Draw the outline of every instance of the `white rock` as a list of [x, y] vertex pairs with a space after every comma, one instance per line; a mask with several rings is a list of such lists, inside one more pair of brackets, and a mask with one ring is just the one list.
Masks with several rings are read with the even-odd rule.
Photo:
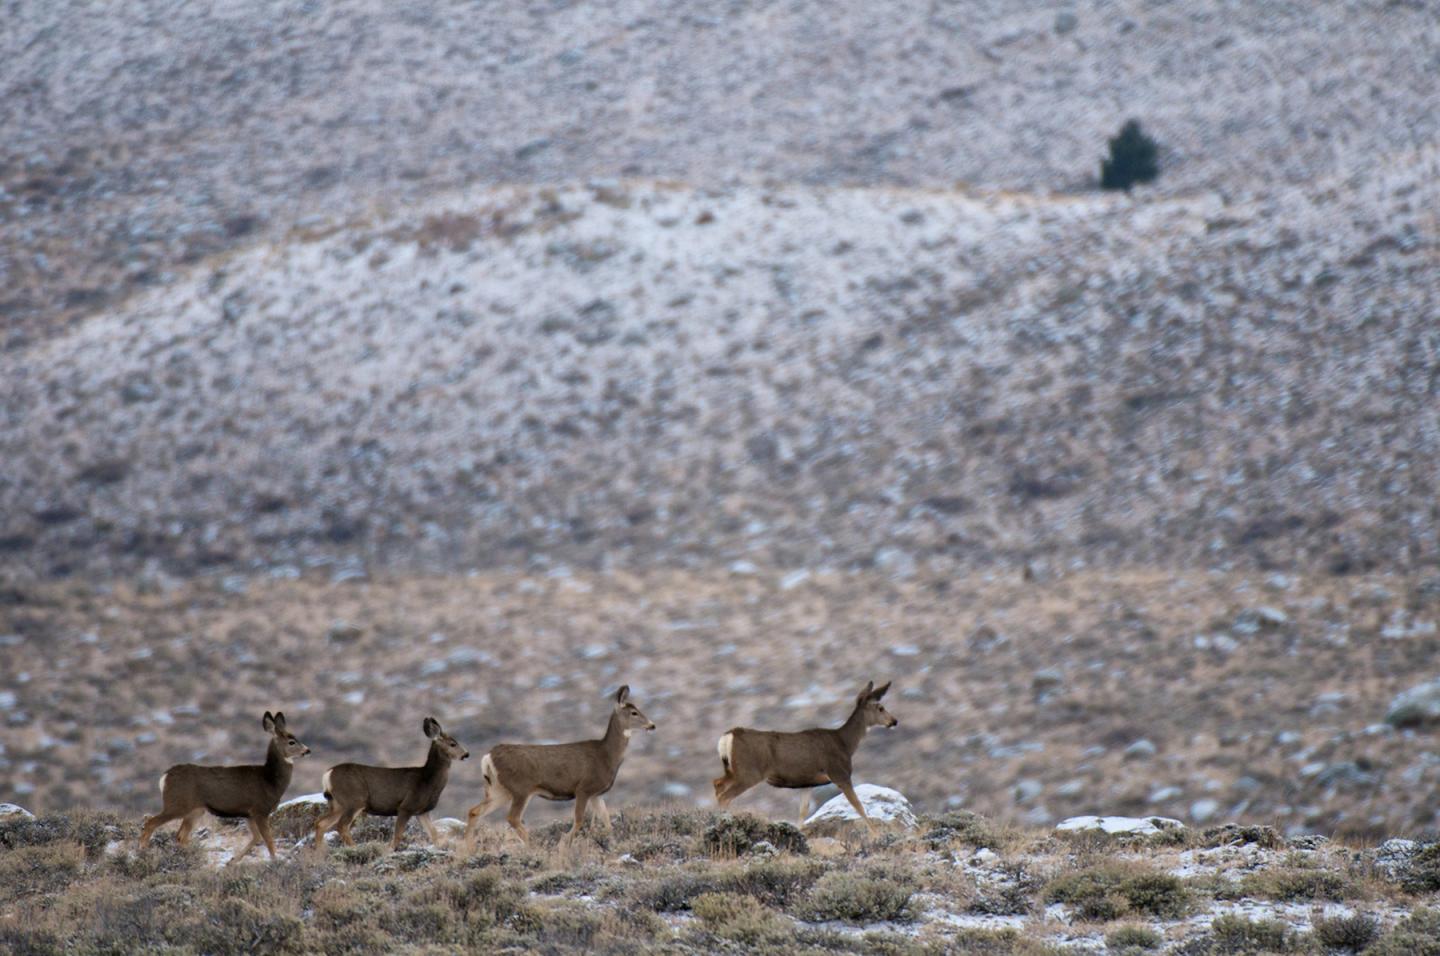
[[1198, 823], [1206, 822], [1219, 812], [1220, 806], [1218, 801], [1208, 798], [1203, 798], [1193, 802], [1190, 808], [1190, 817]]
[[1393, 701], [1386, 716], [1386, 720], [1389, 724], [1400, 727], [1418, 726], [1423, 724], [1440, 722], [1440, 680], [1435, 680], [1413, 687], [1397, 696]]
[[[876, 823], [896, 825], [909, 830], [918, 827], [918, 822], [907, 798], [896, 790], [871, 784], [858, 784], [854, 789], [868, 816]], [[802, 823], [802, 828], [808, 831], [814, 828], [829, 830], [859, 820], [859, 815], [843, 794], [828, 801]]]
[[1072, 832], [1096, 830], [1111, 834], [1136, 834], [1145, 835], [1185, 827], [1181, 821], [1163, 817], [1080, 816], [1066, 819], [1055, 826], [1057, 831]]
[[314, 805], [323, 806], [328, 804], [322, 791], [316, 793], [304, 794], [283, 802], [277, 807], [277, 812], [290, 807], [306, 805]]
[[34, 814], [24, 808], [14, 804], [8, 803], [0, 803], [0, 818], [10, 818], [19, 817], [25, 819], [34, 819]]

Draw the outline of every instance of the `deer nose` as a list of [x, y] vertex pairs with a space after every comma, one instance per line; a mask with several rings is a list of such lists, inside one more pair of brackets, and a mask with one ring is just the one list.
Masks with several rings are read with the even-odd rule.
[[311, 750], [307, 745], [303, 750], [301, 755], [303, 756], [311, 754]]
[[652, 731], [656, 730], [656, 724], [653, 722], [649, 722], [646, 727], [646, 731]]
[[460, 758], [462, 761], [468, 759], [470, 756], [470, 752], [466, 751], [462, 753]]

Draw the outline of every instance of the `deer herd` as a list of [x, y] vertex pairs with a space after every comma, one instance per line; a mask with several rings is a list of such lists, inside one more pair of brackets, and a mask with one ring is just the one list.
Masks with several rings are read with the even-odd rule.
[[[634, 730], [655, 731], [656, 725], [632, 702], [628, 685], [617, 690], [605, 734], [599, 739], [560, 744], [499, 744], [480, 758], [484, 798], [468, 810], [464, 839], [465, 849], [474, 850], [481, 819], [508, 802], [507, 822], [523, 842], [530, 842], [522, 817], [531, 798], [574, 802], [574, 824], [562, 840], [568, 845], [591, 813], [609, 830], [610, 815], [603, 798], [613, 786]], [[833, 782], [871, 830], [875, 829], [852, 785], [851, 759], [871, 726], [894, 727], [899, 723], [880, 702], [891, 685], [868, 683], [856, 698], [853, 710], [840, 727], [781, 732], [734, 727], [719, 738], [718, 748], [723, 774], [712, 782], [721, 809], [758, 783], [804, 791], [800, 817], [807, 815], [811, 788]], [[139, 845], [145, 849], [158, 826], [179, 819], [178, 842], [185, 846], [196, 823], [207, 812], [222, 818], [247, 820], [251, 839], [230, 862], [241, 860], [262, 840], [272, 858], [277, 857], [269, 820], [291, 781], [294, 760], [312, 752], [289, 729], [284, 713], [265, 713], [261, 724], [270, 737], [265, 764], [236, 766], [174, 765], [159, 778], [163, 809], [143, 822]], [[431, 744], [424, 765], [416, 767], [385, 767], [343, 762], [327, 770], [321, 779], [327, 808], [315, 823], [314, 849], [324, 853], [326, 832], [335, 828], [342, 843], [355, 845], [349, 828], [361, 813], [395, 818], [391, 849], [398, 849], [408, 821], [415, 818], [433, 844], [439, 839], [430, 817], [447, 783], [452, 763], [471, 755], [434, 717], [426, 717], [421, 728]]]

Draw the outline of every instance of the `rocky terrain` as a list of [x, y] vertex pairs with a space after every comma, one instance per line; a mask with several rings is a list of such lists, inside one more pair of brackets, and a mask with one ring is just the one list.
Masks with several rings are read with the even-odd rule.
[[[659, 729], [632, 742], [611, 805], [661, 802], [712, 807], [717, 738], [736, 724], [784, 729], [840, 724], [865, 680], [895, 680], [888, 702], [901, 726], [871, 732], [854, 760], [859, 780], [897, 787], [925, 814], [961, 807], [1010, 823], [1045, 825], [1077, 814], [1163, 814], [1200, 826], [1230, 819], [1275, 824], [1283, 834], [1337, 833], [1374, 841], [1435, 830], [1440, 774], [1433, 727], [1440, 718], [1440, 687], [1387, 721], [1394, 700], [1440, 671], [1440, 581], [1430, 578], [1095, 572], [1027, 583], [1020, 574], [894, 581], [876, 572], [550, 572], [332, 582], [323, 567], [298, 580], [238, 576], [141, 587], [65, 583], [13, 587], [5, 593], [4, 672], [0, 677], [0, 796], [48, 813], [84, 805], [153, 813], [156, 778], [176, 761], [251, 762], [263, 753], [262, 712], [282, 708], [314, 754], [297, 764], [294, 792], [316, 792], [324, 769], [347, 759], [398, 764], [422, 759], [422, 717], [433, 713], [476, 755], [503, 741], [579, 740], [602, 733], [613, 689], [625, 682]], [[480, 797], [478, 762], [457, 765], [439, 812], [457, 816]], [[761, 787], [736, 804], [788, 819], [796, 812], [796, 794]], [[568, 811], [536, 803], [537, 820]]]
[[161, 946], [175, 952], [426, 951], [464, 946], [504, 952], [711, 952], [931, 954], [959, 952], [1036, 956], [1075, 953], [1194, 956], [1271, 953], [1433, 956], [1440, 951], [1440, 844], [1396, 840], [1368, 848], [1311, 837], [1287, 841], [1266, 826], [1189, 829], [1165, 819], [1114, 821], [1117, 832], [1001, 828], [964, 811], [895, 821], [873, 839], [845, 829], [822, 834], [756, 818], [683, 810], [630, 808], [617, 816], [613, 829], [557, 846], [564, 823], [546, 827], [528, 848], [498, 830], [485, 830], [471, 855], [455, 841], [459, 820], [441, 821], [441, 846], [412, 843], [393, 854], [384, 851], [385, 827], [362, 820], [358, 846], [316, 854], [304, 835], [315, 811], [303, 801], [279, 811], [279, 861], [246, 861], [217, 870], [241, 839], [238, 828], [209, 825], [184, 849], [165, 833], [145, 852], [134, 850], [134, 827], [103, 813], [29, 818], [22, 810], [0, 819], [0, 944], [15, 953], [138, 951]]
[[[1428, 0], [1244, 4], [1224, 2], [668, 2], [461, 4], [369, 0], [97, 4], [12, 0], [0, 9], [0, 747], [0, 797], [42, 814], [0, 821], [0, 950], [50, 951], [423, 948], [1056, 952], [1419, 952], [1440, 934], [1433, 910], [1440, 681], [1440, 24]], [[199, 848], [125, 848], [167, 765], [257, 758], [261, 712], [282, 708], [316, 754], [297, 769], [294, 793], [312, 792], [332, 762], [418, 760], [421, 718], [433, 712], [469, 747], [599, 735], [608, 692], [627, 682], [660, 730], [634, 743], [613, 796], [618, 833], [557, 856], [554, 807], [532, 808], [542, 845], [379, 858], [373, 847], [302, 860], [288, 831], [281, 863], [214, 872], [234, 834], [212, 825]], [[731, 727], [836, 724], [865, 680], [893, 680], [898, 729], [872, 734], [855, 760], [860, 779], [906, 793], [920, 822], [875, 841], [770, 829], [758, 854], [706, 834], [762, 826], [710, 813], [715, 738]], [[1160, 142], [1160, 180], [1127, 194], [1096, 189], [1105, 140], [1133, 116]], [[1183, 827], [1113, 839], [1053, 828], [1087, 814], [1175, 817]], [[440, 810], [458, 816], [478, 795], [478, 773], [459, 768]], [[761, 789], [742, 798], [745, 809], [788, 820], [795, 797]]]

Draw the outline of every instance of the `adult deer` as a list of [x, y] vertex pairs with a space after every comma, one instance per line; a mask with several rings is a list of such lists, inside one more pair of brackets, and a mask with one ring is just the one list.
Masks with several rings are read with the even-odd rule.
[[308, 755], [311, 750], [288, 730], [285, 716], [280, 711], [273, 715], [266, 711], [261, 726], [271, 735], [265, 764], [261, 765], [230, 766], [174, 765], [159, 780], [163, 804], [161, 812], [144, 820], [139, 843], [141, 850], [147, 846], [156, 828], [174, 819], [182, 819], [176, 837], [182, 846], [187, 845], [194, 826], [207, 811], [218, 817], [230, 819], [243, 818], [247, 820], [251, 836], [249, 842], [230, 862], [239, 862], [263, 839], [272, 860], [277, 856], [268, 820], [291, 781], [294, 759]]
[[481, 767], [486, 787], [484, 799], [468, 811], [465, 839], [467, 850], [473, 850], [481, 819], [507, 799], [511, 802], [507, 822], [527, 844], [530, 835], [523, 823], [523, 814], [533, 795], [556, 801], [575, 800], [574, 824], [563, 840], [570, 843], [582, 825], [588, 808], [593, 807], [609, 830], [610, 816], [602, 796], [612, 788], [634, 729], [656, 730], [656, 726], [630, 701], [628, 684], [618, 690], [605, 735], [597, 740], [547, 745], [498, 745], [482, 758]]
[[351, 826], [361, 812], [395, 818], [391, 850], [398, 849], [407, 823], [412, 817], [417, 819], [433, 844], [439, 845], [438, 835], [428, 814], [436, 807], [447, 782], [452, 761], [468, 759], [470, 753], [432, 717], [426, 717], [422, 724], [423, 733], [431, 741], [425, 765], [418, 767], [393, 768], [346, 763], [332, 767], [322, 776], [322, 789], [331, 809], [316, 821], [315, 845], [318, 852], [325, 851], [324, 834], [337, 825], [341, 840], [348, 846], [355, 846], [350, 830]]
[[736, 727], [719, 738], [718, 749], [725, 775], [713, 780], [717, 802], [724, 809], [738, 796], [762, 782], [775, 787], [806, 790], [801, 809], [802, 822], [808, 810], [810, 788], [830, 783], [837, 785], [873, 833], [874, 826], [855, 792], [851, 781], [852, 757], [869, 728], [874, 726], [895, 727], [899, 721], [880, 703], [890, 686], [889, 682], [877, 688], [871, 681], [857, 697], [853, 711], [839, 728], [816, 728], [793, 732], [765, 731]]

